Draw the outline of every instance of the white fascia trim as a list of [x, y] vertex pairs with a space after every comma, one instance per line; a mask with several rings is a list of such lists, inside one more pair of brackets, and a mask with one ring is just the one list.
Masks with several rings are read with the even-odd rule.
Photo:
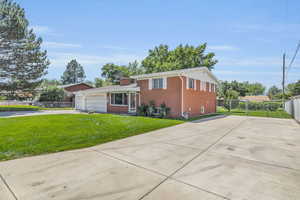
[[208, 70], [209, 71], [206, 67], [193, 67], [195, 68], [190, 68], [178, 70], [169, 71], [165, 72], [160, 72], [148, 74], [144, 74], [140, 75], [130, 76], [130, 78], [140, 80], [149, 79], [147, 78], [162, 77], [171, 77], [184, 75], [183, 76], [189, 72], [200, 71], [204, 71]]

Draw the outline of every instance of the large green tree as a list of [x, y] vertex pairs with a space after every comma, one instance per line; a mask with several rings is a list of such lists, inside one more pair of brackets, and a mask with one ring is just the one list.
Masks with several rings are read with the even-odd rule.
[[225, 90], [230, 89], [235, 91], [238, 92], [239, 96], [254, 95], [260, 95], [264, 94], [265, 88], [261, 83], [255, 83], [243, 82], [233, 81], [229, 82], [227, 81], [223, 81], [220, 83], [219, 92], [219, 96], [222, 96], [224, 92], [222, 91]]
[[65, 84], [72, 84], [79, 83], [84, 81], [86, 77], [83, 67], [75, 60], [77, 59], [73, 59], [67, 64], [66, 69], [64, 72], [62, 77], [61, 78], [62, 83]]
[[47, 72], [48, 65], [50, 64], [47, 58], [47, 52], [41, 50], [42, 39], [36, 37], [32, 30], [28, 29], [28, 23], [25, 17], [25, 11], [17, 4], [9, 0], [2, 0], [0, 3], [0, 76], [0, 90], [5, 91], [5, 95], [9, 98], [17, 98], [19, 92], [29, 92], [34, 93], [36, 87], [42, 82], [42, 78]]
[[159, 45], [158, 47], [154, 47], [154, 49], [149, 50], [148, 55], [142, 62], [143, 69], [144, 67], [146, 72], [147, 73], [160, 72], [174, 70], [189, 68], [204, 66], [211, 70], [218, 61], [214, 59], [215, 55], [214, 53], [205, 53], [206, 49], [206, 43], [195, 47], [191, 45], [178, 45], [175, 49], [171, 50], [169, 49], [168, 45]]
[[287, 87], [288, 95], [291, 96], [295, 96], [300, 95], [300, 80], [297, 81], [297, 82], [289, 84]]
[[281, 99], [282, 95], [281, 96], [282, 92], [282, 89], [280, 89], [276, 86], [275, 85], [271, 87], [268, 89], [268, 90], [267, 94], [269, 98], [273, 100], [280, 99]]

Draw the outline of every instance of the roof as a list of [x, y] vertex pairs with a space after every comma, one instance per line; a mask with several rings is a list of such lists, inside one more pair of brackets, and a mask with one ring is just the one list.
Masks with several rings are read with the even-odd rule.
[[270, 98], [268, 96], [264, 96], [260, 95], [262, 96], [250, 96], [240, 97], [241, 100], [245, 100], [259, 102], [270, 101]]
[[67, 88], [73, 86], [79, 85], [83, 84], [92, 88], [94, 87], [86, 83], [82, 82], [81, 83], [77, 83], [71, 84], [61, 85], [57, 87], [62, 88]]
[[98, 88], [94, 88], [80, 91], [76, 92], [76, 94], [89, 94], [98, 93], [115, 92], [123, 92], [136, 91], [140, 91], [140, 87], [138, 87], [136, 83], [132, 84], [123, 86], [117, 85], [107, 86]]
[[207, 67], [195, 67], [193, 68], [189, 68], [185, 69], [177, 70], [162, 72], [153, 73], [138, 75], [130, 76], [130, 78], [137, 79], [141, 79], [139, 80], [146, 79], [155, 77], [168, 76], [187, 76], [193, 74], [191, 73], [200, 72], [206, 72], [214, 81], [218, 82], [218, 80]]

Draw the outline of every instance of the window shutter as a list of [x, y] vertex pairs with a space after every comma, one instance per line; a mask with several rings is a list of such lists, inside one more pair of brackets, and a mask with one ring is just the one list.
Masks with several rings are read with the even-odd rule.
[[148, 79], [148, 84], [149, 90], [152, 90], [152, 79], [150, 79], [152, 78]]
[[206, 82], [204, 80], [203, 84], [203, 88], [205, 92], [206, 90]]
[[163, 79], [163, 89], [167, 89], [167, 77], [166, 77], [164, 78]]
[[190, 78], [186, 77], [186, 89], [189, 89], [189, 79]]
[[194, 90], [197, 90], [197, 80], [194, 79]]

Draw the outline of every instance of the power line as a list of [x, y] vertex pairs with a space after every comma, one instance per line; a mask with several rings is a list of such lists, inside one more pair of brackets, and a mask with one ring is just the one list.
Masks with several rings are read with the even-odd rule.
[[294, 55], [287, 68], [287, 72], [291, 69], [292, 65], [294, 62], [300, 48], [300, 40], [298, 44], [295, 52]]

